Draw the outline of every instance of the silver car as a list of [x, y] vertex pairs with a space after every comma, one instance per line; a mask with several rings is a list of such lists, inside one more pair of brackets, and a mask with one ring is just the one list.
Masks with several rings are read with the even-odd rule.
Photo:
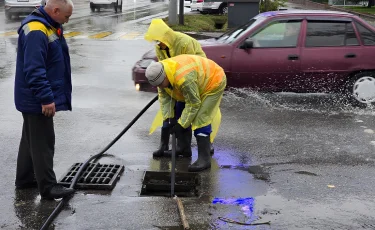
[[8, 20], [12, 19], [12, 16], [28, 15], [29, 14], [34, 10], [39, 7], [39, 6], [44, 5], [46, 0], [5, 0], [4, 6], [5, 10], [5, 15]]

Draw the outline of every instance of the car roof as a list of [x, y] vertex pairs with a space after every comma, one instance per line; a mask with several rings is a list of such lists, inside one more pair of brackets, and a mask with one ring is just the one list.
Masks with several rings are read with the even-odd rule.
[[272, 11], [266, 12], [259, 14], [259, 16], [268, 17], [279, 16], [298, 15], [323, 15], [328, 16], [326, 15], [335, 16], [356, 16], [350, 13], [338, 11], [320, 10], [290, 10], [286, 9], [288, 10]]

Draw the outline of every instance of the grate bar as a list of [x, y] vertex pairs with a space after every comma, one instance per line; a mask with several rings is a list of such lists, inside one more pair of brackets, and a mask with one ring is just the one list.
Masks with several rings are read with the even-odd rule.
[[91, 169], [88, 173], [87, 171], [87, 175], [84, 177], [83, 181], [84, 183], [88, 183], [89, 180], [91, 175], [95, 173], [94, 171], [96, 170], [99, 165], [99, 163], [94, 163], [93, 165], [89, 165], [91, 166]]
[[[75, 188], [82, 189], [101, 189], [112, 190], [116, 184], [121, 174], [124, 170], [124, 166], [120, 165], [108, 164], [90, 163], [82, 174], [77, 183]], [[60, 179], [59, 184], [60, 184], [66, 187], [69, 187], [74, 177], [77, 173], [82, 163], [74, 163], [71, 167], [67, 172], [65, 176]]]

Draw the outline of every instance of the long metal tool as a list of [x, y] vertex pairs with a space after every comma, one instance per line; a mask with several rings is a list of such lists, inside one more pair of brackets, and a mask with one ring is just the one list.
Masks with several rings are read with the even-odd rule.
[[172, 135], [172, 157], [171, 174], [171, 197], [174, 197], [175, 193], [175, 175], [176, 157], [176, 137], [174, 132]]

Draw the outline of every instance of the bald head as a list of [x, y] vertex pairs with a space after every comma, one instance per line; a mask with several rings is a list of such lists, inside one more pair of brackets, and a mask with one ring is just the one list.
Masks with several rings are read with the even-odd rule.
[[61, 24], [68, 23], [69, 19], [72, 14], [74, 6], [72, 0], [47, 0], [46, 4], [44, 8], [45, 10], [52, 19]]

